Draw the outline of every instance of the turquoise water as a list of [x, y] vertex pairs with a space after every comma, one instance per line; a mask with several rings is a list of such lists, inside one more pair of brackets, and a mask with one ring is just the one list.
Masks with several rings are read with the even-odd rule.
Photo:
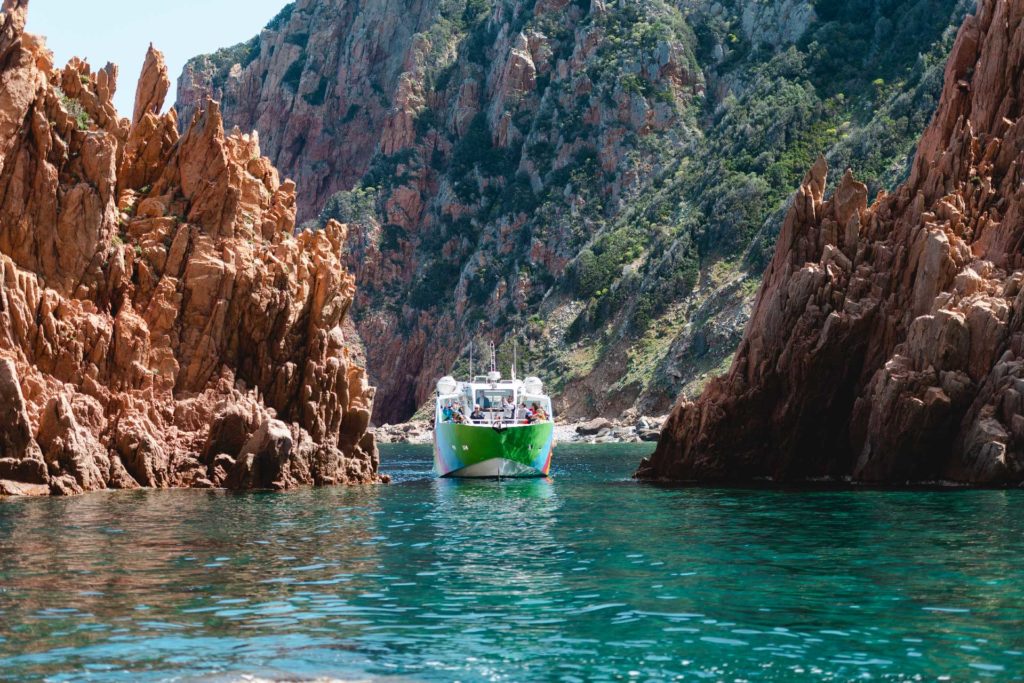
[[629, 481], [630, 472], [649, 446], [559, 446], [550, 481], [438, 481], [431, 478], [429, 447], [386, 446], [382, 466], [395, 477], [392, 486], [301, 491], [287, 494], [168, 491], [101, 493], [70, 499], [0, 499], [0, 680], [235, 680], [244, 675], [293, 680], [318, 677], [437, 681], [884, 680], [1024, 680], [1024, 491], [888, 492], [796, 492], [658, 488]]

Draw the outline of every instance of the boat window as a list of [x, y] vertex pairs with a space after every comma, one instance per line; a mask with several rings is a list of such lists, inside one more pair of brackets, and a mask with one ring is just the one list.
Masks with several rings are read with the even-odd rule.
[[482, 390], [477, 392], [477, 397], [475, 403], [481, 407], [484, 411], [491, 410], [497, 411], [501, 410], [503, 401], [506, 397], [510, 400], [513, 400], [513, 392], [510, 388], [509, 390]]

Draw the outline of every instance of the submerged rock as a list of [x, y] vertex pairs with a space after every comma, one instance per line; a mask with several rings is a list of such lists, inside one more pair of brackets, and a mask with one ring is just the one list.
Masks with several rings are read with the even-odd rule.
[[376, 446], [367, 429], [375, 391], [351, 356], [341, 328], [356, 288], [340, 259], [347, 228], [337, 223], [295, 237], [295, 188], [261, 154], [256, 135], [225, 134], [218, 104], [203, 101], [179, 139], [175, 111], [160, 114], [169, 83], [162, 55], [151, 47], [142, 71], [133, 119], [119, 118], [112, 104], [118, 70], [112, 64], [97, 72], [76, 58], [59, 71], [40, 38], [24, 33], [27, 0], [4, 0], [0, 23], [0, 225], [0, 494], [69, 494], [104, 488], [230, 485], [239, 488], [370, 482], [378, 480]]
[[847, 172], [831, 198], [825, 199], [827, 165], [822, 159], [808, 172], [787, 216], [748, 327], [728, 375], [712, 381], [698, 401], [681, 403], [673, 412], [653, 456], [641, 464], [637, 477], [703, 481], [716, 480], [847, 478], [862, 482], [917, 482], [937, 480], [1004, 486], [1024, 482], [1024, 195], [1020, 192], [1024, 159], [1024, 111], [1016, 90], [1024, 72], [1024, 14], [1021, 2], [982, 1], [961, 28], [948, 62], [940, 106], [920, 141], [910, 177], [891, 195], [881, 194], [869, 207], [866, 188]]

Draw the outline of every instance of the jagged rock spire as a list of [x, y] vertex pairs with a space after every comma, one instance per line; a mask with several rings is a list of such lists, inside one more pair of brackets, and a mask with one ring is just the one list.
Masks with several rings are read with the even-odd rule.
[[0, 27], [0, 494], [70, 494], [92, 489], [177, 486], [267, 488], [378, 481], [376, 449], [368, 428], [374, 393], [360, 364], [351, 359], [342, 324], [355, 294], [354, 279], [340, 261], [347, 229], [332, 220], [324, 229], [295, 235], [295, 183], [280, 178], [253, 135], [225, 134], [217, 105], [210, 103], [180, 139], [174, 109], [159, 115], [169, 84], [163, 57], [151, 45], [142, 71], [132, 126], [118, 115], [110, 99], [117, 82], [113, 67], [93, 73], [86, 62], [74, 58], [63, 70], [55, 71], [41, 39], [23, 32], [25, 1], [5, 0]]
[[162, 108], [171, 83], [163, 54], [150, 43], [139, 78], [137, 87], [132, 124], [136, 125], [148, 113], [159, 114]]

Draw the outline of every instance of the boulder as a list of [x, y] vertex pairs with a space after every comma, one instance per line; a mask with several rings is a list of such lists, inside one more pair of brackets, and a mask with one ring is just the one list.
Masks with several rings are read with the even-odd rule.
[[645, 442], [655, 442], [659, 439], [661, 432], [659, 429], [645, 429], [638, 431], [639, 439]]
[[237, 489], [281, 489], [287, 487], [287, 464], [291, 455], [294, 441], [290, 430], [286, 424], [277, 419], [266, 419], [243, 447], [225, 482], [226, 488]]
[[578, 424], [576, 427], [576, 433], [587, 436], [595, 435], [605, 430], [610, 430], [612, 426], [612, 421], [602, 417], [598, 417], [589, 421]]

